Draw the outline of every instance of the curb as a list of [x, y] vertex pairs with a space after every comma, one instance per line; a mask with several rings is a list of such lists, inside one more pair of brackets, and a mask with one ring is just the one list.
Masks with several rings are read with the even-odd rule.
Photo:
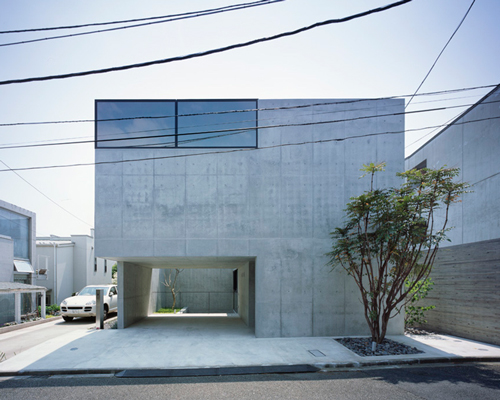
[[48, 318], [35, 321], [18, 324], [0, 328], [0, 335], [4, 333], [6, 333], [17, 330], [34, 326], [39, 325], [53, 321], [57, 320], [62, 319], [62, 316], [56, 316], [54, 317]]
[[[207, 376], [206, 371], [216, 369], [218, 373], [214, 375], [239, 375], [243, 373], [233, 371], [247, 369], [246, 374], [267, 373], [265, 374], [282, 373], [294, 373], [313, 372], [311, 371], [292, 371], [296, 367], [303, 367], [304, 364], [291, 365], [287, 364], [283, 365], [262, 366], [218, 367], [180, 368], [152, 369], [148, 368], [138, 369], [126, 369], [122, 368], [104, 369], [95, 369], [43, 370], [31, 371], [27, 370], [23, 371], [0, 371], [0, 377], [29, 376], [85, 375], [114, 375], [118, 378], [137, 377], [150, 377], [152, 372], [157, 377], [190, 376]], [[328, 372], [334, 370], [338, 370], [356, 368], [362, 368], [404, 365], [418, 365], [448, 363], [455, 364], [460, 364], [480, 362], [500, 362], [500, 357], [465, 357], [461, 358], [443, 357], [434, 357], [436, 358], [418, 359], [384, 360], [377, 361], [357, 362], [323, 363], [308, 364], [308, 366], [317, 369], [317, 372]], [[134, 376], [130, 376], [127, 372], [134, 372]], [[200, 373], [193, 373], [197, 371]]]
[[386, 360], [375, 361], [357, 362], [326, 363], [316, 363], [312, 365], [323, 370], [350, 368], [359, 368], [379, 366], [413, 365], [429, 364], [448, 363], [459, 364], [472, 362], [500, 362], [500, 357], [464, 357], [460, 358], [448, 357], [435, 357], [433, 358], [426, 358], [420, 359], [416, 358], [408, 359]]

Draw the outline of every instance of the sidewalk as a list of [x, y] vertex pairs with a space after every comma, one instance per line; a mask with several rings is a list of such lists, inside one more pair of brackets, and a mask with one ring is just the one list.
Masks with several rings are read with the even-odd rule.
[[[362, 357], [355, 354], [329, 337], [275, 338], [255, 338], [252, 331], [238, 318], [217, 315], [203, 316], [185, 314], [181, 316], [152, 316], [124, 330], [82, 330], [73, 332], [48, 340], [5, 361], [0, 363], [0, 376], [42, 374], [46, 375], [86, 373], [121, 373], [125, 370], [162, 371], [216, 368], [278, 366], [282, 367], [312, 365], [319, 369], [359, 367], [375, 365], [459, 361], [500, 361], [500, 347], [446, 335], [410, 336], [388, 336], [388, 338], [416, 347], [425, 353], [414, 355]], [[202, 371], [195, 374], [203, 375]]]

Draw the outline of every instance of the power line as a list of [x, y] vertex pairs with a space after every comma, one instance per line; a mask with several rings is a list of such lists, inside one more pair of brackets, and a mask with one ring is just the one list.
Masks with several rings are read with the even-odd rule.
[[[249, 151], [262, 150], [283, 147], [333, 142], [341, 142], [346, 140], [385, 135], [390, 135], [399, 134], [411, 131], [421, 130], [434, 128], [438, 126], [430, 126], [426, 127], [405, 130], [389, 131], [357, 135], [348, 137], [327, 139], [294, 143], [289, 143], [253, 148], [243, 148], [215, 151], [210, 151], [198, 153], [180, 154], [156, 157], [149, 157], [137, 159], [132, 159], [108, 161], [89, 163], [83, 163], [60, 165], [30, 167], [26, 167], [0, 170], [0, 172], [30, 170], [37, 170], [89, 166], [112, 164], [117, 164], [129, 162], [133, 162], [148, 161], [165, 159], [191, 157], [202, 155], [209, 155]], [[455, 123], [452, 125], [459, 125], [479, 122], [482, 121], [500, 119], [500, 116], [496, 117], [491, 117], [475, 120]], [[194, 148], [184, 148], [181, 150], [201, 150]]]
[[[58, 143], [60, 139], [44, 139], [46, 140], [41, 140], [26, 142], [18, 142], [4, 143], [0, 149], [5, 149], [14, 148], [14, 146], [20, 146], [36, 144], [47, 143]], [[457, 100], [473, 98], [477, 98], [477, 94], [472, 96], [464, 96], [439, 99], [415, 102], [412, 104], [420, 104], [440, 102]], [[83, 140], [88, 139], [88, 143], [95, 142], [94, 135], [91, 136], [87, 135], [86, 136], [72, 137], [63, 138], [71, 143], [73, 143], [79, 139]], [[348, 109], [342, 109], [340, 110], [332, 110], [328, 111], [318, 112], [314, 115], [334, 114], [340, 112], [348, 111]], [[231, 124], [231, 122], [225, 122], [223, 123], [198, 125], [193, 127], [202, 126], [225, 125]], [[355, 110], [369, 110], [375, 108], [372, 106], [371, 107], [357, 108]], [[259, 118], [259, 122], [270, 119]], [[238, 121], [241, 122], [251, 122], [254, 120], [246, 120], [244, 121]], [[307, 114], [298, 114], [299, 118]], [[148, 130], [151, 131], [159, 131], [159, 129]], [[446, 122], [446, 124], [453, 119], [457, 118], [455, 117]], [[191, 128], [194, 126], [189, 126], [186, 128]], [[147, 132], [144, 130], [140, 132]], [[130, 131], [126, 133], [131, 133]]]
[[[380, 100], [409, 97], [413, 95], [409, 94], [384, 97], [348, 100], [339, 100], [302, 105], [252, 109], [220, 111], [212, 112], [185, 114], [180, 115], [181, 117], [192, 116], [200, 116], [218, 114], [260, 111], [271, 111], [305, 108], [327, 105], [344, 104], [348, 104], [360, 102], [366, 102]], [[47, 121], [1, 123], [0, 127], [6, 127], [32, 125], [67, 124], [80, 123], [89, 123], [115, 121], [133, 120], [138, 119], [150, 119], [175, 118], [171, 115], [163, 115], [165, 116], [135, 117], [114, 118], [106, 119], [89, 119], [69, 120]], [[429, 92], [416, 94], [413, 96], [425, 96], [438, 95], [468, 91], [492, 88], [498, 86], [498, 84], [487, 85], [463, 88]]]
[[413, 98], [418, 91], [424, 83], [432, 71], [434, 67], [437, 63], [439, 59], [459, 29], [466, 18], [475, 2], [475, 0], [473, 0], [470, 6], [464, 16], [455, 30], [441, 51], [434, 62], [422, 81], [416, 90], [414, 95], [411, 97], [407, 104], [405, 108], [407, 108], [413, 99]]
[[[260, 3], [271, 2], [271, 0], [261, 0], [251, 3], [243, 3], [235, 5], [226, 6], [218, 8], [190, 12], [178, 14], [173, 14], [161, 16], [150, 17], [131, 19], [126, 20], [112, 21], [96, 23], [91, 23], [76, 25], [72, 25], [55, 27], [35, 28], [16, 30], [4, 31], [0, 31], [0, 35], [1, 34], [24, 33], [29, 32], [73, 29], [85, 27], [109, 25], [127, 23], [168, 18], [191, 15], [196, 14], [202, 12], [215, 11], [237, 6], [255, 4]], [[284, 0], [274, 0], [277, 1], [286, 1]]]
[[397, 2], [381, 7], [345, 17], [337, 19], [332, 19], [320, 22], [291, 31], [281, 33], [268, 37], [260, 38], [245, 42], [231, 45], [196, 53], [180, 56], [134, 64], [125, 65], [114, 67], [63, 74], [55, 75], [34, 77], [0, 81], [0, 85], [4, 85], [20, 83], [25, 83], [37, 81], [44, 81], [58, 79], [63, 79], [125, 70], [144, 67], [154, 65], [162, 64], [202, 57], [214, 54], [220, 53], [239, 48], [246, 47], [260, 43], [271, 41], [285, 37], [291, 36], [323, 26], [337, 23], [341, 23], [356, 19], [384, 11], [403, 5], [413, 0], [402, 0]]
[[[65, 38], [74, 37], [93, 34], [127, 29], [164, 23], [193, 18], [233, 11], [259, 6], [271, 4], [277, 2], [281, 2], [285, 0], [262, 0], [252, 3], [246, 3], [224, 7], [217, 9], [181, 14], [182, 16], [178, 16], [171, 18], [131, 25], [91, 31], [48, 37], [27, 40], [0, 44], [0, 47], [32, 43], [37, 42]], [[184, 15], [186, 14], [192, 14], [190, 15]]]
[[91, 227], [93, 226], [89, 224], [88, 223], [69, 211], [54, 200], [40, 190], [23, 177], [18, 173], [16, 171], [18, 170], [10, 168], [4, 161], [0, 160], [1, 163], [5, 165], [8, 169], [9, 170], [2, 170], [5, 171], [11, 171], [24, 181], [34, 189], [41, 194], [50, 201], [67, 213], [85, 224]]
[[[300, 123], [278, 124], [263, 126], [227, 129], [209, 130], [197, 132], [174, 133], [170, 134], [129, 137], [122, 137], [107, 139], [90, 140], [66, 142], [48, 143], [8, 146], [0, 146], [0, 150], [3, 149], [41, 147], [80, 144], [101, 143], [127, 141], [150, 139], [156, 139], [160, 138], [190, 136], [207, 134], [242, 133], [258, 129], [270, 129], [288, 127], [293, 127], [317, 125], [332, 124], [336, 123], [357, 121], [365, 119], [380, 118], [402, 115], [417, 114], [427, 112], [432, 112], [465, 107], [471, 107], [475, 104], [470, 104], [441, 107], [417, 110], [383, 114], [362, 116], [333, 120]], [[485, 102], [481, 104], [490, 104], [500, 102], [498, 99], [497, 101]], [[203, 138], [201, 140], [212, 140], [215, 136]], [[126, 133], [141, 133], [141, 131], [125, 132]], [[163, 147], [173, 147], [163, 143]], [[163, 129], [152, 130], [155, 131], [162, 131]], [[142, 147], [148, 145], [140, 145]], [[171, 128], [165, 128], [168, 130]], [[145, 131], [150, 132], [151, 130]]]

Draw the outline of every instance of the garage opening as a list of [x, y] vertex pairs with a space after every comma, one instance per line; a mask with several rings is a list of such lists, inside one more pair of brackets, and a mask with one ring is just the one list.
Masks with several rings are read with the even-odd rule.
[[[207, 319], [207, 317], [217, 317], [220, 322], [221, 328], [228, 323], [223, 317], [240, 320], [254, 332], [255, 322], [255, 259], [248, 257], [196, 257], [192, 258], [180, 257], [169, 258], [139, 259], [120, 261], [118, 265], [118, 285], [122, 295], [118, 311], [118, 328], [125, 328], [145, 318], [159, 320], [157, 311], [164, 308], [172, 308], [173, 298], [168, 282], [172, 286], [176, 273], [176, 269], [180, 271], [175, 284], [176, 294], [176, 309], [184, 309], [183, 317], [198, 318], [198, 326], [205, 321], [212, 326], [217, 319]], [[155, 321], [154, 325], [175, 323], [171, 318], [164, 318], [162, 322]], [[176, 324], [182, 323], [176, 320]]]

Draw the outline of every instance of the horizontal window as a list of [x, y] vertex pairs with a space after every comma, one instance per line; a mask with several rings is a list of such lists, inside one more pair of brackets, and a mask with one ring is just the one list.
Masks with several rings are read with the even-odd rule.
[[257, 100], [146, 100], [142, 101], [122, 100], [96, 100], [96, 148], [225, 148], [257, 147]]

